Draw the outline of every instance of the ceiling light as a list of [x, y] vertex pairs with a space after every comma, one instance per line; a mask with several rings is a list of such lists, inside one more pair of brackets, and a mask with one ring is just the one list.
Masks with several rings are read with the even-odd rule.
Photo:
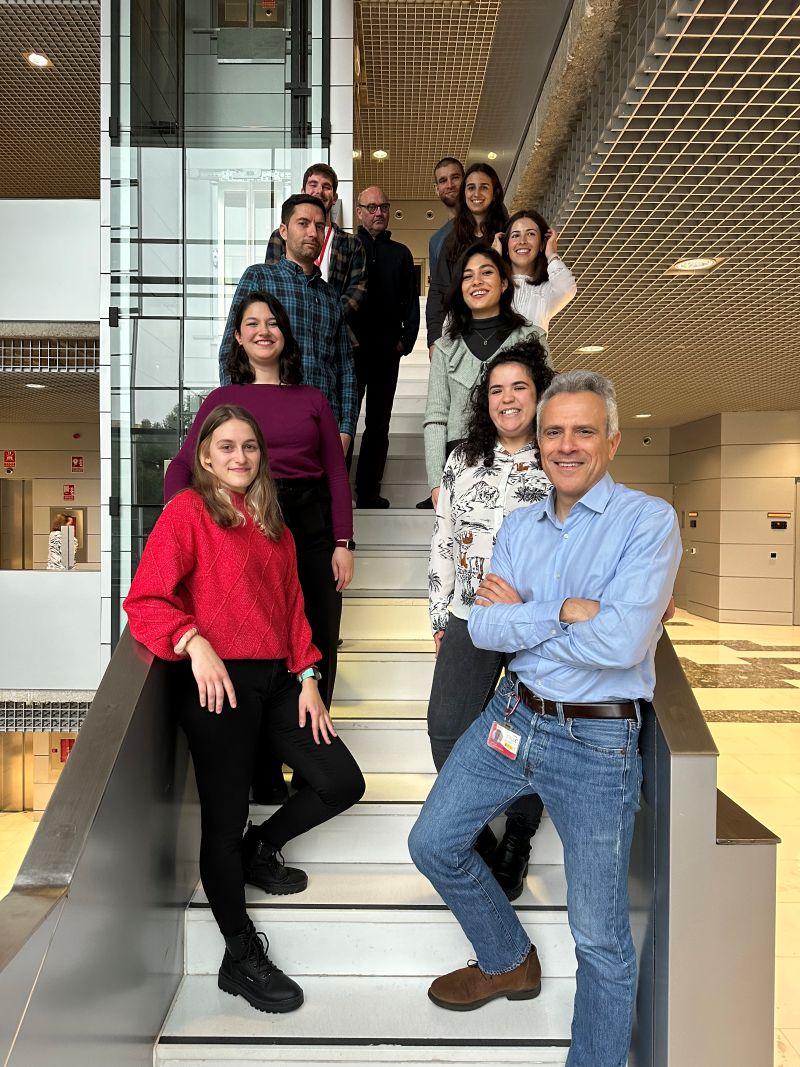
[[372, 157], [377, 160], [383, 160], [388, 158], [388, 152], [382, 149], [378, 149], [372, 152]]
[[679, 273], [683, 274], [696, 273], [707, 273], [718, 265], [721, 261], [718, 257], [701, 256], [699, 257], [686, 257], [676, 262], [670, 269], [670, 273]]
[[352, 152], [352, 158], [355, 159], [360, 159], [361, 157], [361, 150], [357, 149], [353, 149]]
[[634, 418], [641, 419], [651, 418], [652, 417], [652, 413], [640, 413], [634, 415]]
[[497, 153], [493, 151], [489, 151], [486, 157], [490, 160], [496, 160], [497, 158]]
[[605, 346], [599, 345], [592, 345], [590, 344], [582, 346], [575, 350], [577, 354], [593, 355], [598, 354], [604, 351]]
[[42, 384], [34, 383], [26, 383], [26, 388], [33, 389], [37, 389], [41, 390], [46, 388], [46, 385]]
[[35, 52], [29, 52], [25, 57], [28, 63], [34, 67], [41, 68], [47, 67], [51, 65], [51, 61], [43, 54]]

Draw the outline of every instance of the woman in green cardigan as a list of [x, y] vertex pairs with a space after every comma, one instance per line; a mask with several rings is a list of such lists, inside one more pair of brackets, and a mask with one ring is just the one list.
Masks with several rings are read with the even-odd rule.
[[539, 327], [530, 325], [511, 308], [514, 290], [507, 264], [495, 250], [482, 244], [475, 244], [466, 250], [456, 266], [445, 304], [447, 318], [443, 336], [435, 342], [432, 353], [424, 424], [425, 457], [432, 502], [435, 508], [446, 457], [464, 436], [467, 400], [483, 366], [496, 354], [531, 336], [536, 337], [548, 352], [546, 335]]

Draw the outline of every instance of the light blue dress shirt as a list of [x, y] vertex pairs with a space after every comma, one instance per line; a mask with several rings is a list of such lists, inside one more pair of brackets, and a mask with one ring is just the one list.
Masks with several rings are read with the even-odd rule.
[[[661, 499], [618, 485], [608, 473], [572, 507], [563, 525], [555, 514], [553, 492], [543, 501], [508, 515], [500, 529], [489, 569], [514, 586], [524, 604], [474, 605], [467, 625], [475, 646], [515, 654], [509, 668], [535, 693], [555, 701], [592, 702], [652, 698], [655, 685], [654, 652], [662, 631], [661, 620], [671, 595], [682, 552], [677, 517], [673, 508]], [[591, 621], [561, 624], [559, 614], [564, 600], [573, 596], [600, 601], [600, 611]]]

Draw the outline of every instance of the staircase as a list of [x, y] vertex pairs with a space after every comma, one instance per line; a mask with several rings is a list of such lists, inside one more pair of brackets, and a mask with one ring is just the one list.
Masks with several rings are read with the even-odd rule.
[[[546, 815], [534, 840], [527, 887], [515, 905], [543, 963], [542, 995], [534, 1001], [513, 1003], [500, 999], [473, 1013], [446, 1012], [430, 1003], [425, 992], [433, 977], [467, 963], [472, 948], [438, 896], [410, 862], [406, 839], [435, 776], [424, 721], [434, 662], [427, 612], [427, 563], [433, 513], [413, 509], [426, 491], [421, 426], [429, 363], [424, 343], [403, 361], [393, 417], [390, 451], [382, 492], [393, 502], [390, 511], [356, 511], [356, 577], [345, 598], [339, 666], [333, 711], [337, 729], [360, 764], [368, 783], [364, 800], [348, 812], [289, 845], [284, 857], [309, 872], [309, 889], [293, 898], [270, 897], [248, 885], [248, 910], [258, 929], [268, 933], [271, 957], [304, 987], [306, 1002], [299, 1011], [286, 1015], [266, 1015], [217, 989], [217, 973], [224, 946], [200, 887], [186, 912], [184, 980], [155, 1047], [155, 1063], [161, 1067], [266, 1064], [318, 1065], [422, 1064], [563, 1065], [567, 1055], [574, 988], [575, 959], [566, 914], [563, 858], [559, 839]], [[254, 819], [263, 819], [269, 811], [254, 809]]]

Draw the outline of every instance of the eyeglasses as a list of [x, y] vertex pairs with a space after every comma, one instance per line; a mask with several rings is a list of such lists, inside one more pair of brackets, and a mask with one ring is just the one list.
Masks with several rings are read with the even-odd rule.
[[379, 213], [388, 215], [390, 208], [390, 204], [389, 202], [377, 204], [373, 203], [365, 204], [357, 204], [357, 207], [363, 209], [367, 210], [370, 215], [374, 215]]

